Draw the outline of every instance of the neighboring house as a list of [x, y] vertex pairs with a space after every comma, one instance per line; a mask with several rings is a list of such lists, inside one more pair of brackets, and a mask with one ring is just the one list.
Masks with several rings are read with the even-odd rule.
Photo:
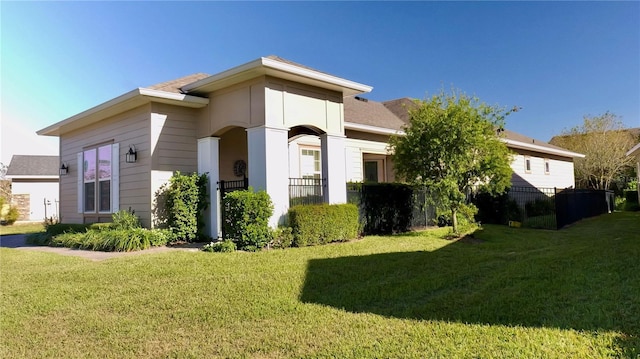
[[[626, 155], [630, 156], [635, 158], [636, 167], [636, 171], [638, 178], [638, 182], [640, 183], [640, 143], [638, 143], [632, 148], [628, 151]], [[639, 203], [640, 201], [640, 185], [638, 187], [638, 193]]]
[[58, 217], [59, 181], [59, 156], [13, 155], [5, 177], [11, 181], [12, 204], [18, 206], [20, 213], [18, 220], [33, 221], [42, 221], [46, 218], [53, 217]]
[[[509, 130], [501, 130], [501, 135], [508, 148], [515, 154], [512, 164], [513, 173], [511, 182], [514, 187], [555, 188], [562, 189], [575, 186], [574, 163], [574, 158], [584, 158], [585, 156], [548, 143], [525, 136]], [[415, 102], [407, 97], [394, 100], [383, 102], [384, 106], [394, 113], [405, 122], [409, 123], [409, 111], [416, 106]]]
[[[266, 189], [275, 205], [271, 225], [281, 222], [289, 207], [290, 187], [298, 183], [317, 183], [318, 189], [304, 194], [321, 195], [327, 203], [346, 203], [346, 181], [393, 181], [394, 177], [388, 149], [389, 136], [401, 133], [407, 119], [393, 111], [405, 107], [402, 99], [381, 103], [367, 100], [357, 96], [371, 91], [372, 87], [321, 72], [275, 56], [270, 55], [214, 75], [197, 74], [145, 88], [139, 88], [41, 130], [40, 135], [59, 136], [61, 161], [70, 171], [60, 179], [61, 214], [66, 222], [85, 222], [108, 221], [118, 209], [134, 209], [144, 226], [153, 226], [156, 194], [174, 171], [208, 173], [211, 207], [206, 216], [208, 233], [214, 238], [220, 237], [221, 225], [219, 181], [233, 181], [248, 177], [248, 185], [257, 190]], [[524, 144], [514, 140], [513, 145], [529, 151], [554, 151], [554, 155], [571, 157], [571, 153], [534, 144]], [[555, 186], [573, 186], [573, 176]], [[125, 160], [128, 151], [136, 154], [135, 162]], [[551, 162], [551, 176], [562, 172]]]

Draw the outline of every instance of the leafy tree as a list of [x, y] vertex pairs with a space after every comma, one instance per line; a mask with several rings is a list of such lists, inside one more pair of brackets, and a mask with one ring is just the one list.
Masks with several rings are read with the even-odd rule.
[[505, 116], [518, 109], [506, 110], [480, 102], [477, 98], [468, 96], [453, 89], [449, 95], [443, 91], [429, 99], [422, 101], [416, 101], [416, 108], [410, 111], [409, 125], [405, 127], [406, 136], [395, 136], [391, 140], [395, 170], [398, 176], [414, 184], [426, 185], [439, 201], [438, 206], [451, 211], [453, 231], [458, 233], [457, 212], [464, 207], [467, 194], [475, 187], [480, 187], [490, 193], [501, 194], [510, 186], [511, 170], [510, 166], [511, 156], [506, 144], [500, 140], [499, 133], [503, 126]]
[[577, 186], [584, 188], [609, 189], [613, 181], [628, 170], [633, 164], [632, 158], [626, 156], [626, 152], [634, 146], [638, 141], [614, 113], [607, 112], [602, 115], [593, 117], [585, 116], [582, 125], [563, 131], [561, 135], [553, 138], [550, 143], [585, 155], [585, 158], [577, 158], [574, 163]]

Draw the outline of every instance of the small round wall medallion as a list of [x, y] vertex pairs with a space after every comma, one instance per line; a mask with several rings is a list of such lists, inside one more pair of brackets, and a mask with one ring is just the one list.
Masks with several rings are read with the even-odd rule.
[[247, 166], [245, 161], [243, 160], [238, 160], [234, 162], [234, 166], [233, 171], [234, 169], [234, 175], [238, 177], [242, 177], [245, 176]]

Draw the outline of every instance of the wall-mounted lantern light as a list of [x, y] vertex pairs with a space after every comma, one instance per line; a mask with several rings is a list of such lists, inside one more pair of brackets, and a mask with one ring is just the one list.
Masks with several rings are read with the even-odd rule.
[[128, 152], [125, 154], [126, 162], [127, 163], [135, 163], [137, 159], [137, 152], [134, 145], [130, 145]]
[[62, 175], [67, 175], [69, 170], [69, 167], [64, 163], [62, 163], [60, 168], [59, 170], [59, 174]]

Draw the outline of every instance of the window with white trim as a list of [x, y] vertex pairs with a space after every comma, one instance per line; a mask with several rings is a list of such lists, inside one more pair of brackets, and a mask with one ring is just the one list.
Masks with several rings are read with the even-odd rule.
[[544, 159], [544, 166], [545, 174], [550, 174], [550, 160], [548, 159]]
[[79, 167], [78, 200], [78, 212], [87, 214], [96, 213], [112, 213], [118, 210], [118, 198], [119, 194], [118, 177], [119, 170], [118, 168], [119, 148], [118, 144], [106, 144], [84, 149], [78, 156]]
[[525, 162], [525, 173], [531, 173], [531, 161], [530, 157], [527, 156], [526, 155], [524, 160]]
[[321, 179], [321, 163], [320, 150], [315, 149], [301, 148], [300, 165], [300, 174], [302, 178], [313, 179]]

